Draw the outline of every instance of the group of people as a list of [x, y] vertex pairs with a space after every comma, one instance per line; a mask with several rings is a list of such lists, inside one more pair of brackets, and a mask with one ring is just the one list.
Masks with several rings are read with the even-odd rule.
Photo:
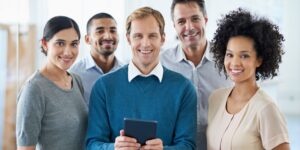
[[[180, 42], [175, 46], [160, 53], [161, 48], [165, 41], [165, 23], [162, 14], [158, 11], [149, 7], [143, 7], [133, 11], [126, 19], [126, 39], [131, 48], [132, 58], [128, 64], [122, 64], [114, 54], [119, 42], [116, 20], [108, 13], [99, 13], [88, 19], [84, 40], [90, 47], [89, 55], [73, 65], [78, 55], [81, 34], [77, 24], [73, 19], [63, 16], [57, 16], [52, 18], [46, 23], [41, 41], [41, 48], [47, 59], [46, 64], [34, 73], [23, 86], [18, 96], [16, 132], [18, 150], [50, 150], [114, 149], [118, 150], [149, 149], [157, 150], [168, 149], [191, 150], [196, 149], [205, 150], [276, 149], [285, 150], [289, 149], [289, 142], [286, 124], [284, 117], [272, 99], [258, 85], [256, 81], [276, 77], [283, 53], [282, 46], [284, 39], [277, 26], [266, 19], [258, 17], [241, 8], [230, 12], [219, 20], [217, 30], [211, 42], [207, 41], [205, 29], [208, 19], [204, 0], [173, 0], [171, 7], [171, 13], [174, 27]], [[158, 121], [156, 138], [146, 141], [145, 145], [141, 145], [136, 138], [125, 136], [123, 118], [131, 118], [147, 120], [154, 120]]]

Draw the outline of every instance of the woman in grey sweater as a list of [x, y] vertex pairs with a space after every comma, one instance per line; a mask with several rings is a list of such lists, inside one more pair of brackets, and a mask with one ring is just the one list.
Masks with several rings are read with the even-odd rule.
[[73, 19], [63, 16], [57, 16], [50, 19], [47, 23], [44, 29], [43, 38], [41, 39], [42, 51], [46, 56], [47, 59], [45, 64], [41, 69], [36, 71], [28, 80], [22, 88], [20, 93], [19, 93], [17, 105], [17, 114], [16, 133], [18, 150], [31, 150], [35, 149], [42, 150], [75, 150], [83, 149], [87, 122], [87, 107], [84, 101], [82, 84], [80, 79], [77, 75], [67, 72], [67, 71], [74, 62], [78, 54], [80, 36], [80, 32], [77, 24]]

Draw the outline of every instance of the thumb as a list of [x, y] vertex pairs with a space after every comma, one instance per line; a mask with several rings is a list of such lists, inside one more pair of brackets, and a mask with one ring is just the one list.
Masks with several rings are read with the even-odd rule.
[[121, 136], [125, 136], [125, 133], [123, 129], [121, 131], [120, 129], [120, 134]]

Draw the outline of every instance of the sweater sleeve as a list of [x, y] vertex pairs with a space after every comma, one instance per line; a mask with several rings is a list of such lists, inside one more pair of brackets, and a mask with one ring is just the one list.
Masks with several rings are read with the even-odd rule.
[[37, 144], [41, 129], [41, 124], [45, 107], [44, 99], [42, 95], [43, 95], [38, 85], [28, 81], [24, 86], [20, 92], [18, 96], [17, 106], [16, 123], [16, 133], [17, 145], [20, 146], [34, 146]]
[[197, 109], [196, 111], [197, 97], [196, 92], [194, 87], [188, 80], [183, 93], [183, 96], [181, 96], [181, 102], [179, 111], [177, 119], [175, 131], [174, 136], [174, 142], [173, 140], [174, 145], [164, 146], [164, 149], [169, 150], [167, 149], [178, 150], [191, 150], [196, 149], [196, 145], [195, 141], [196, 137], [196, 121]]
[[105, 108], [106, 102], [106, 90], [101, 78], [96, 82], [96, 83], [93, 88], [91, 93], [89, 106], [89, 110], [88, 125], [86, 141], [86, 149], [89, 150], [100, 149], [113, 150], [114, 148], [114, 143], [111, 143], [110, 139], [111, 135], [109, 123], [109, 120], [106, 107]]

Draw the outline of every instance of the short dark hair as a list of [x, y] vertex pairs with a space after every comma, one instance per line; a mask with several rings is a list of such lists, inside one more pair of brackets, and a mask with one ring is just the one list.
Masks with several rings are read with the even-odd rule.
[[181, 4], [189, 4], [196, 3], [199, 7], [200, 10], [206, 18], [207, 14], [206, 8], [205, 4], [205, 1], [203, 0], [173, 0], [172, 4], [171, 5], [171, 16], [173, 21], [174, 17], [174, 11], [175, 5], [180, 3]]
[[262, 59], [262, 63], [256, 70], [256, 80], [262, 79], [263, 80], [277, 76], [277, 72], [279, 67], [279, 63], [281, 63], [284, 52], [282, 48], [283, 43], [284, 39], [283, 35], [279, 31], [279, 27], [271, 23], [268, 19], [264, 18], [260, 18], [241, 8], [239, 8], [236, 10], [231, 12], [218, 21], [218, 27], [215, 34], [211, 44], [211, 51], [214, 55], [214, 59], [216, 63], [216, 65], [220, 72], [224, 71], [225, 73], [224, 62], [228, 41], [233, 37], [242, 36], [247, 37], [253, 40], [254, 44], [254, 48], [256, 52], [258, 58]]
[[97, 14], [96, 14], [89, 19], [87, 23], [86, 30], [87, 30], [87, 34], [89, 34], [92, 23], [93, 20], [96, 19], [100, 19], [107, 18], [112, 19], [116, 22], [114, 18], [109, 14], [107, 13], [102, 12]]
[[[81, 35], [80, 36], [80, 31], [77, 23], [71, 18], [64, 16], [56, 16], [48, 20], [44, 28], [42, 40], [48, 41], [51, 40], [56, 33], [62, 30], [70, 28], [74, 28], [78, 36], [78, 40], [80, 39]], [[41, 50], [46, 56], [47, 54], [47, 52], [41, 46]]]

